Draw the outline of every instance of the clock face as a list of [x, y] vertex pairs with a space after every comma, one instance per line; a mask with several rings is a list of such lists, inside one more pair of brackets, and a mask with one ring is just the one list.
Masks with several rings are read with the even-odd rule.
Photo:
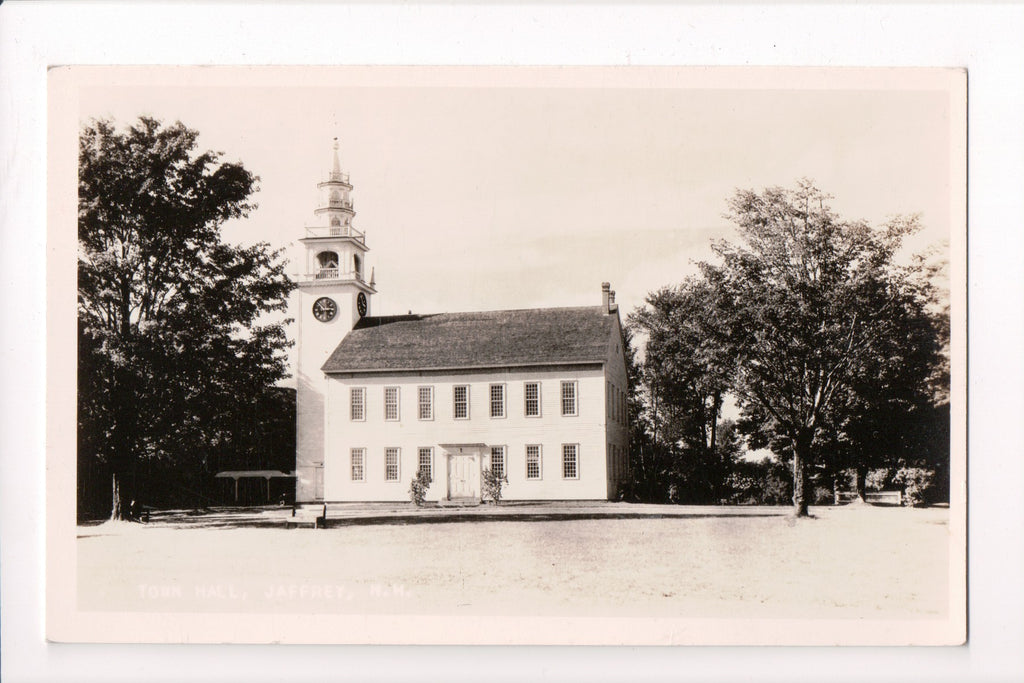
[[327, 297], [321, 297], [314, 302], [313, 307], [313, 313], [316, 319], [322, 322], [327, 322], [333, 319], [337, 313], [337, 305], [333, 300]]
[[364, 293], [360, 292], [357, 297], [357, 308], [358, 314], [362, 317], [366, 315], [367, 309], [367, 301], [366, 297]]

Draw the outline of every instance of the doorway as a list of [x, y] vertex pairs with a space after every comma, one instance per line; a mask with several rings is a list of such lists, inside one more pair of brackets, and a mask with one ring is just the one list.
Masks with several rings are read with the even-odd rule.
[[448, 500], [480, 500], [480, 477], [479, 454], [469, 454], [458, 453], [448, 455]]

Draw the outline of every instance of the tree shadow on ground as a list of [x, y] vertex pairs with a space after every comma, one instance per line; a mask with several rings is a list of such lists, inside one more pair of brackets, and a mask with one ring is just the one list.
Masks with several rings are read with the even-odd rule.
[[[754, 511], [749, 507], [724, 508], [716, 507], [705, 510], [677, 509], [667, 506], [660, 510], [575, 510], [571, 509], [537, 510], [517, 510], [516, 504], [504, 504], [498, 507], [484, 506], [467, 508], [463, 510], [436, 507], [414, 508], [389, 507], [377, 509], [327, 509], [326, 528], [361, 526], [401, 526], [499, 522], [503, 521], [532, 523], [593, 520], [675, 519], [684, 520], [741, 518], [784, 518], [791, 513], [786, 507], [775, 507]], [[321, 505], [299, 509], [294, 515], [289, 508], [274, 507], [252, 508], [229, 508], [159, 511], [153, 512], [148, 523], [139, 522], [140, 528], [203, 529], [212, 530], [314, 527], [314, 519], [321, 515]], [[110, 535], [92, 525], [82, 525], [97, 533], [78, 534], [80, 539]]]
[[547, 522], [593, 520], [662, 519], [758, 518], [785, 516], [777, 513], [747, 513], [743, 514], [711, 513], [704, 514], [696, 513], [671, 514], [649, 513], [523, 513], [497, 514], [451, 513], [440, 515], [425, 514], [402, 516], [376, 516], [372, 517], [328, 518], [326, 522], [326, 528], [367, 525], [398, 525], [402, 526], [426, 524], [472, 523], [509, 521], [522, 522]]

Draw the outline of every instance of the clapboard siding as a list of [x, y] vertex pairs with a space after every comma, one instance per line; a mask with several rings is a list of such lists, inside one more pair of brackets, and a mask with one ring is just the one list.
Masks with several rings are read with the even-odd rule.
[[[416, 472], [419, 446], [434, 448], [434, 481], [426, 498], [436, 501], [447, 494], [446, 459], [440, 444], [475, 443], [506, 446], [508, 482], [503, 495], [508, 499], [605, 499], [609, 496], [607, 447], [609, 436], [606, 406], [607, 372], [602, 364], [572, 368], [491, 370], [479, 373], [423, 373], [417, 376], [379, 376], [331, 377], [328, 383], [325, 473], [325, 499], [330, 500], [408, 500], [409, 485]], [[563, 443], [579, 444], [579, 479], [567, 480], [562, 477], [562, 448]], [[561, 383], [564, 379], [578, 382], [578, 415], [561, 415]], [[528, 417], [524, 415], [525, 383], [533, 380], [541, 383], [541, 417]], [[542, 445], [542, 477], [538, 480], [526, 480], [525, 454], [528, 443]], [[466, 384], [470, 387], [470, 419], [453, 419], [453, 386]], [[399, 482], [385, 482], [384, 454], [387, 447], [400, 447], [401, 462]], [[490, 384], [503, 383], [506, 391], [505, 418], [489, 417]], [[366, 420], [351, 421], [349, 399], [351, 387], [366, 387]], [[351, 482], [349, 453], [352, 448], [366, 448], [366, 476], [363, 482]], [[384, 420], [384, 388], [394, 386], [400, 389], [400, 420]], [[432, 386], [434, 394], [434, 419], [418, 420], [418, 387]]]
[[[607, 484], [607, 495], [609, 499], [615, 499], [628, 479], [629, 462], [628, 457], [628, 411], [626, 403], [629, 388], [625, 362], [625, 346], [617, 316], [614, 316], [614, 329], [608, 341], [607, 360], [604, 366], [605, 382], [605, 410], [607, 426], [606, 458]], [[611, 394], [612, 399], [610, 402], [607, 393]], [[612, 405], [617, 401], [619, 405]]]

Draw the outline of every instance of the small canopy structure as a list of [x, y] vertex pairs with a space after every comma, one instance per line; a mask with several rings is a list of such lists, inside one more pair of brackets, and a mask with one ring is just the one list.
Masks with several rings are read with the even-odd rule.
[[239, 479], [248, 478], [261, 478], [267, 481], [267, 499], [269, 502], [270, 490], [269, 483], [272, 478], [296, 478], [296, 472], [285, 472], [278, 470], [240, 470], [238, 471], [224, 471], [216, 473], [214, 478], [230, 478], [234, 480], [234, 488], [235, 502], [238, 503], [238, 483]]

